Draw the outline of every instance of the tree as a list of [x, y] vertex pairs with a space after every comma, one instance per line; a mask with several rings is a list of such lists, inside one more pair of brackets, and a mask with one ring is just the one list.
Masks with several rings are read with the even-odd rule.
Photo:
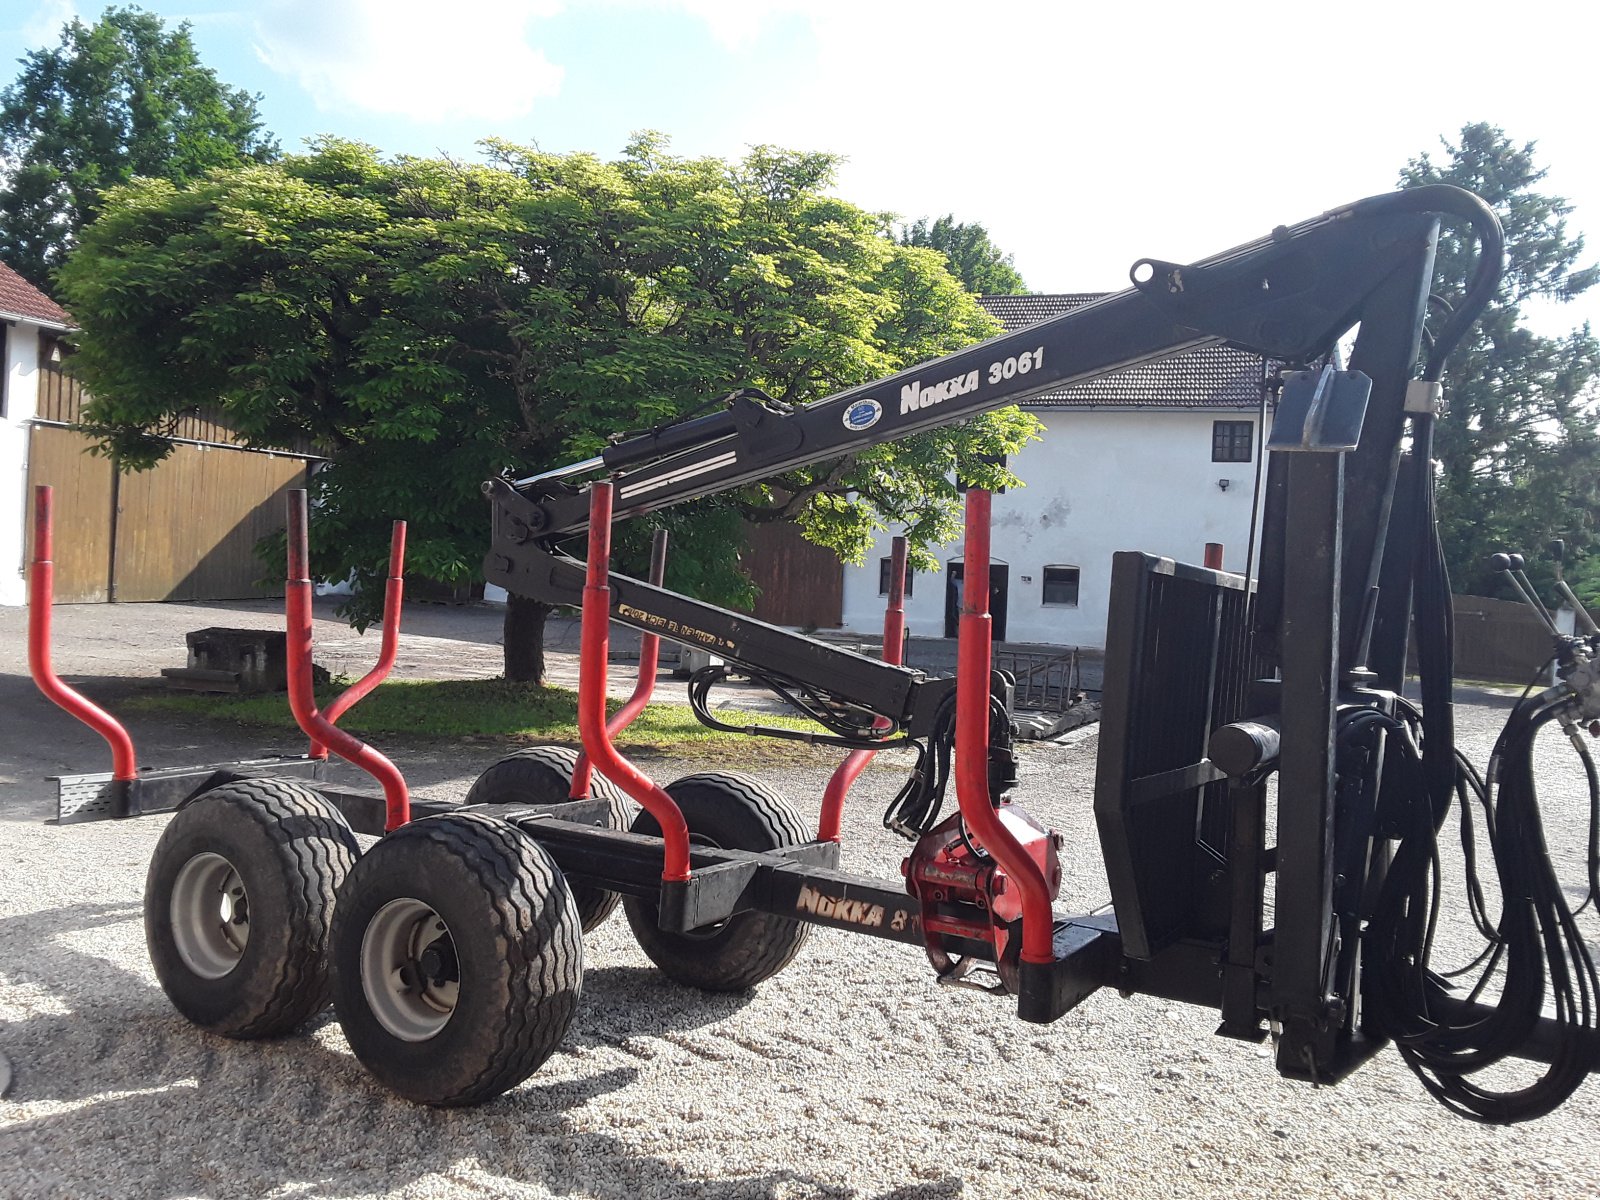
[[17, 79], [0, 96], [0, 259], [43, 288], [81, 228], [95, 217], [104, 191], [138, 176], [160, 177], [184, 184], [214, 167], [275, 157], [277, 144], [263, 131], [254, 96], [222, 84], [200, 61], [186, 23], [169, 32], [157, 16], [132, 8], [111, 8], [91, 27], [75, 19], [64, 27], [59, 47], [28, 52]]
[[[1458, 143], [1443, 142], [1447, 156], [1441, 163], [1422, 153], [1400, 173], [1402, 187], [1449, 182], [1476, 192], [1497, 211], [1506, 233], [1507, 270], [1498, 295], [1446, 364], [1447, 413], [1436, 429], [1440, 524], [1453, 586], [1458, 592], [1511, 595], [1501, 577], [1488, 566], [1489, 556], [1504, 549], [1525, 552], [1538, 583], [1547, 582], [1551, 569], [1541, 553], [1549, 539], [1562, 536], [1579, 559], [1596, 547], [1596, 518], [1600, 513], [1600, 443], [1595, 430], [1600, 411], [1600, 349], [1587, 324], [1559, 338], [1537, 335], [1523, 324], [1523, 305], [1532, 300], [1568, 301], [1600, 282], [1600, 266], [1582, 266], [1584, 239], [1566, 228], [1571, 206], [1563, 199], [1536, 190], [1546, 171], [1535, 164], [1535, 142], [1516, 145], [1497, 127], [1480, 123], [1464, 126]], [[1435, 286], [1446, 301], [1459, 301], [1476, 256], [1471, 232], [1447, 225], [1441, 237]]]
[[[758, 386], [787, 403], [808, 402], [990, 335], [997, 327], [930, 251], [896, 245], [882, 219], [826, 194], [833, 158], [758, 148], [740, 162], [677, 158], [647, 134], [614, 163], [493, 142], [483, 166], [428, 159], [383, 160], [368, 146], [329, 140], [276, 164], [217, 171], [189, 186], [142, 179], [112, 193], [60, 276], [83, 334], [74, 367], [95, 398], [87, 413], [106, 449], [130, 467], [151, 463], [168, 449], [161, 436], [179, 412], [218, 401], [235, 429], [257, 446], [307, 435], [334, 460], [313, 482], [320, 503], [312, 565], [321, 576], [377, 583], [388, 518], [408, 517], [412, 568], [441, 580], [474, 578], [487, 537], [487, 513], [477, 485], [503, 470], [526, 472], [594, 456], [614, 433], [670, 422], [737, 386]], [[679, 532], [668, 583], [716, 601], [748, 599], [749, 581], [737, 572], [738, 520], [796, 518], [811, 539], [859, 562], [876, 527], [905, 520], [922, 566], [958, 528], [954, 472], [994, 487], [1014, 480], [982, 456], [1016, 452], [1037, 426], [1014, 408], [788, 476], [658, 518]], [[507, 606], [507, 678], [541, 678], [544, 606], [522, 600]], [[638, 521], [624, 527], [622, 565], [643, 554], [649, 531]], [[363, 587], [352, 614], [370, 620], [382, 587]]]
[[1012, 255], [1001, 252], [990, 240], [987, 230], [979, 223], [957, 223], [950, 213], [931, 223], [924, 217], [900, 232], [902, 245], [931, 248], [945, 255], [952, 271], [972, 293], [983, 295], [1021, 294], [1027, 290], [1023, 279], [1014, 268]]

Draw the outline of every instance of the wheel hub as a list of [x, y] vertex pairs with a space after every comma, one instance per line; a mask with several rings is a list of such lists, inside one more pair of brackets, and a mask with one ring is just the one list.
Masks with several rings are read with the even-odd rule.
[[364, 995], [375, 1018], [391, 1035], [408, 1042], [426, 1041], [441, 1031], [453, 1014], [459, 994], [460, 972], [454, 942], [443, 919], [424, 902], [411, 898], [398, 898], [385, 904], [374, 914], [364, 933], [361, 952], [361, 978]]
[[169, 908], [174, 945], [185, 966], [203, 979], [219, 979], [231, 972], [242, 958], [250, 936], [249, 899], [240, 876], [232, 863], [221, 855], [207, 852], [195, 855], [181, 867], [174, 881]]

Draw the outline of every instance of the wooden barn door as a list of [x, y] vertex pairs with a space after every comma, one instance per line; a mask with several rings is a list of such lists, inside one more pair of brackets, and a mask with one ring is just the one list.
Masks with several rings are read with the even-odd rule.
[[30, 434], [28, 480], [27, 561], [32, 561], [32, 498], [35, 485], [51, 485], [54, 490], [54, 590], [57, 603], [102, 602], [110, 599], [113, 518], [114, 472], [109, 460], [86, 453], [92, 442], [81, 434], [61, 427], [34, 425]]
[[748, 549], [741, 562], [759, 590], [753, 616], [760, 620], [778, 625], [815, 629], [837, 627], [842, 623], [843, 569], [839, 558], [831, 551], [806, 541], [797, 526], [787, 522], [745, 524]]
[[114, 596], [118, 601], [201, 600], [242, 598], [282, 594], [281, 575], [255, 557], [254, 547], [261, 538], [285, 527], [284, 493], [290, 488], [306, 486], [305, 462], [300, 458], [181, 444], [155, 469], [120, 477], [114, 560]]

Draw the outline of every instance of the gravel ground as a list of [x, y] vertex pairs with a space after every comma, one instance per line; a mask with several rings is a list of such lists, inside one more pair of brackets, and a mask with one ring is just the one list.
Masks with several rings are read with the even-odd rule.
[[[160, 993], [144, 952], [140, 907], [145, 868], [166, 818], [59, 828], [30, 820], [38, 787], [0, 762], [0, 861], [12, 866], [0, 878], [0, 1046], [16, 1065], [16, 1088], [0, 1106], [0, 1197], [496, 1196], [665, 1197], [1015, 1197], [1348, 1196], [1483, 1197], [1600, 1195], [1600, 1088], [1592, 1081], [1560, 1112], [1534, 1125], [1502, 1130], [1469, 1124], [1436, 1106], [1390, 1051], [1335, 1089], [1280, 1081], [1266, 1049], [1214, 1038], [1214, 1012], [1103, 991], [1051, 1027], [1021, 1024], [1006, 1000], [938, 988], [916, 950], [818, 929], [789, 970], [745, 996], [704, 996], [667, 983], [651, 969], [618, 916], [588, 940], [584, 1005], [563, 1047], [527, 1084], [479, 1110], [440, 1112], [407, 1105], [373, 1084], [329, 1016], [301, 1035], [266, 1043], [228, 1043], [184, 1023]], [[1107, 895], [1089, 808], [1095, 744], [1092, 728], [1063, 745], [1028, 746], [1023, 759], [1023, 803], [1068, 835], [1063, 907], [1082, 912]], [[885, 765], [862, 778], [846, 823], [846, 867], [893, 876], [904, 847], [877, 823], [902, 774]], [[438, 795], [460, 795], [496, 750], [482, 746], [396, 756]], [[1578, 776], [1553, 754], [1543, 772], [1553, 843], [1577, 848], [1586, 832]], [[817, 764], [756, 771], [812, 818], [829, 768]], [[1480, 762], [1504, 713], [1496, 700], [1461, 707], [1462, 742]], [[208, 744], [224, 735], [170, 727], [147, 738], [155, 745]], [[651, 771], [666, 778], [725, 763], [654, 762]]]

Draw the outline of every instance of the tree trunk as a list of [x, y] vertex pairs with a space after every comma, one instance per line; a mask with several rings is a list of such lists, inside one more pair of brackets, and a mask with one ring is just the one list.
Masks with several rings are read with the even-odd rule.
[[503, 630], [504, 674], [507, 681], [543, 683], [545, 677], [544, 640], [547, 616], [553, 611], [552, 606], [527, 597], [511, 594], [507, 598]]

